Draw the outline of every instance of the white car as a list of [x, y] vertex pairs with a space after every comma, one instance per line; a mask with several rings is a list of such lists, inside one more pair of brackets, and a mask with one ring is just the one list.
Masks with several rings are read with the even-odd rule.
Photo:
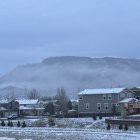
[[17, 115], [13, 114], [9, 116], [8, 115], [8, 119], [16, 119], [17, 117]]

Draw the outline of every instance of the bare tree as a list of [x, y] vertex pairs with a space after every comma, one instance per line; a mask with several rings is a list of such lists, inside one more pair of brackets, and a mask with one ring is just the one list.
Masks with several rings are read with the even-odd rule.
[[59, 111], [61, 111], [63, 115], [64, 118], [64, 115], [67, 111], [68, 108], [67, 107], [68, 98], [64, 89], [62, 88], [58, 88], [56, 98], [58, 102], [59, 107]]
[[48, 96], [42, 96], [40, 99], [43, 101], [50, 101], [50, 102], [54, 99], [52, 97]]
[[27, 87], [24, 87], [24, 91], [23, 94], [24, 92], [24, 97], [27, 97], [28, 96], [30, 91], [29, 90]]
[[28, 96], [28, 99], [39, 99], [40, 96], [39, 95], [38, 91], [34, 88], [32, 89], [31, 90], [27, 96]]
[[8, 101], [15, 100], [16, 100], [16, 97], [14, 92], [14, 88], [12, 87], [8, 87], [8, 93], [6, 94], [6, 98]]

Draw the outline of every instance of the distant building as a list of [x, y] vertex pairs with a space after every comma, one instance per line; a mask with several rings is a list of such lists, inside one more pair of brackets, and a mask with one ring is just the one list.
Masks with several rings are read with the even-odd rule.
[[124, 117], [132, 113], [134, 113], [135, 109], [134, 111], [134, 104], [136, 104], [137, 100], [136, 98], [126, 98], [124, 99], [119, 102], [121, 110], [121, 116]]
[[79, 114], [84, 115], [86, 114], [87, 115], [103, 113], [105, 114], [116, 113], [120, 113], [121, 111], [120, 112], [119, 102], [124, 99], [126, 98], [130, 98], [134, 97], [134, 93], [130, 90], [126, 88], [112, 88], [108, 89], [88, 89], [84, 90], [79, 93], [78, 94], [78, 98], [79, 102], [78, 109]]
[[139, 100], [140, 100], [140, 87], [134, 87], [130, 89], [134, 94], [134, 97]]
[[17, 117], [19, 114], [19, 103], [17, 101], [13, 100], [12, 100], [2, 99], [4, 100], [0, 100], [0, 117], [7, 117], [12, 114], [15, 114]]
[[38, 116], [42, 115], [44, 111], [44, 107], [43, 107], [42, 103], [39, 102], [39, 100], [32, 100], [28, 99], [24, 99], [22, 100], [17, 100], [19, 103], [19, 112], [20, 116]]

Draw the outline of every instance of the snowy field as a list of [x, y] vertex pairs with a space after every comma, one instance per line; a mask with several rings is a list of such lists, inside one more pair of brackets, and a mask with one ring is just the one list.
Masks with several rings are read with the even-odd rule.
[[40, 119], [36, 119], [30, 120], [32, 119], [25, 120], [28, 127], [24, 128], [19, 127], [21, 128], [16, 127], [17, 120], [16, 122], [16, 120], [12, 123], [14, 123], [14, 127], [0, 127], [0, 140], [49, 140], [125, 140], [140, 140], [140, 127], [129, 127], [129, 131], [120, 130], [119, 131], [118, 126], [111, 126], [112, 130], [106, 130], [106, 124], [104, 123], [104, 119], [100, 120], [93, 121], [93, 119], [91, 118], [66, 118], [64, 119], [56, 119], [56, 126], [54, 127], [49, 127], [47, 123], [47, 119], [43, 119], [39, 120]]

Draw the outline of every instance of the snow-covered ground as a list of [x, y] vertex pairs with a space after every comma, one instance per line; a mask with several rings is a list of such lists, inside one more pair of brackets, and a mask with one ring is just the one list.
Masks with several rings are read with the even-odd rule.
[[[140, 136], [139, 135], [140, 131], [140, 127], [129, 127], [129, 131], [120, 130], [119, 131], [118, 126], [111, 126], [112, 130], [106, 130], [106, 124], [104, 123], [104, 119], [100, 120], [93, 121], [93, 119], [91, 118], [66, 118], [64, 119], [57, 119], [55, 120], [56, 126], [54, 127], [49, 127], [47, 123], [47, 119], [44, 119], [40, 120], [36, 119], [30, 120], [32, 119], [25, 120], [27, 125], [29, 124], [30, 127], [23, 128], [19, 127], [21, 128], [16, 127], [16, 121], [14, 121], [14, 127], [0, 127], [0, 140], [27, 140], [76, 140], [124, 140], [124, 139], [131, 140], [140, 140]], [[21, 122], [23, 121], [22, 119]]]

